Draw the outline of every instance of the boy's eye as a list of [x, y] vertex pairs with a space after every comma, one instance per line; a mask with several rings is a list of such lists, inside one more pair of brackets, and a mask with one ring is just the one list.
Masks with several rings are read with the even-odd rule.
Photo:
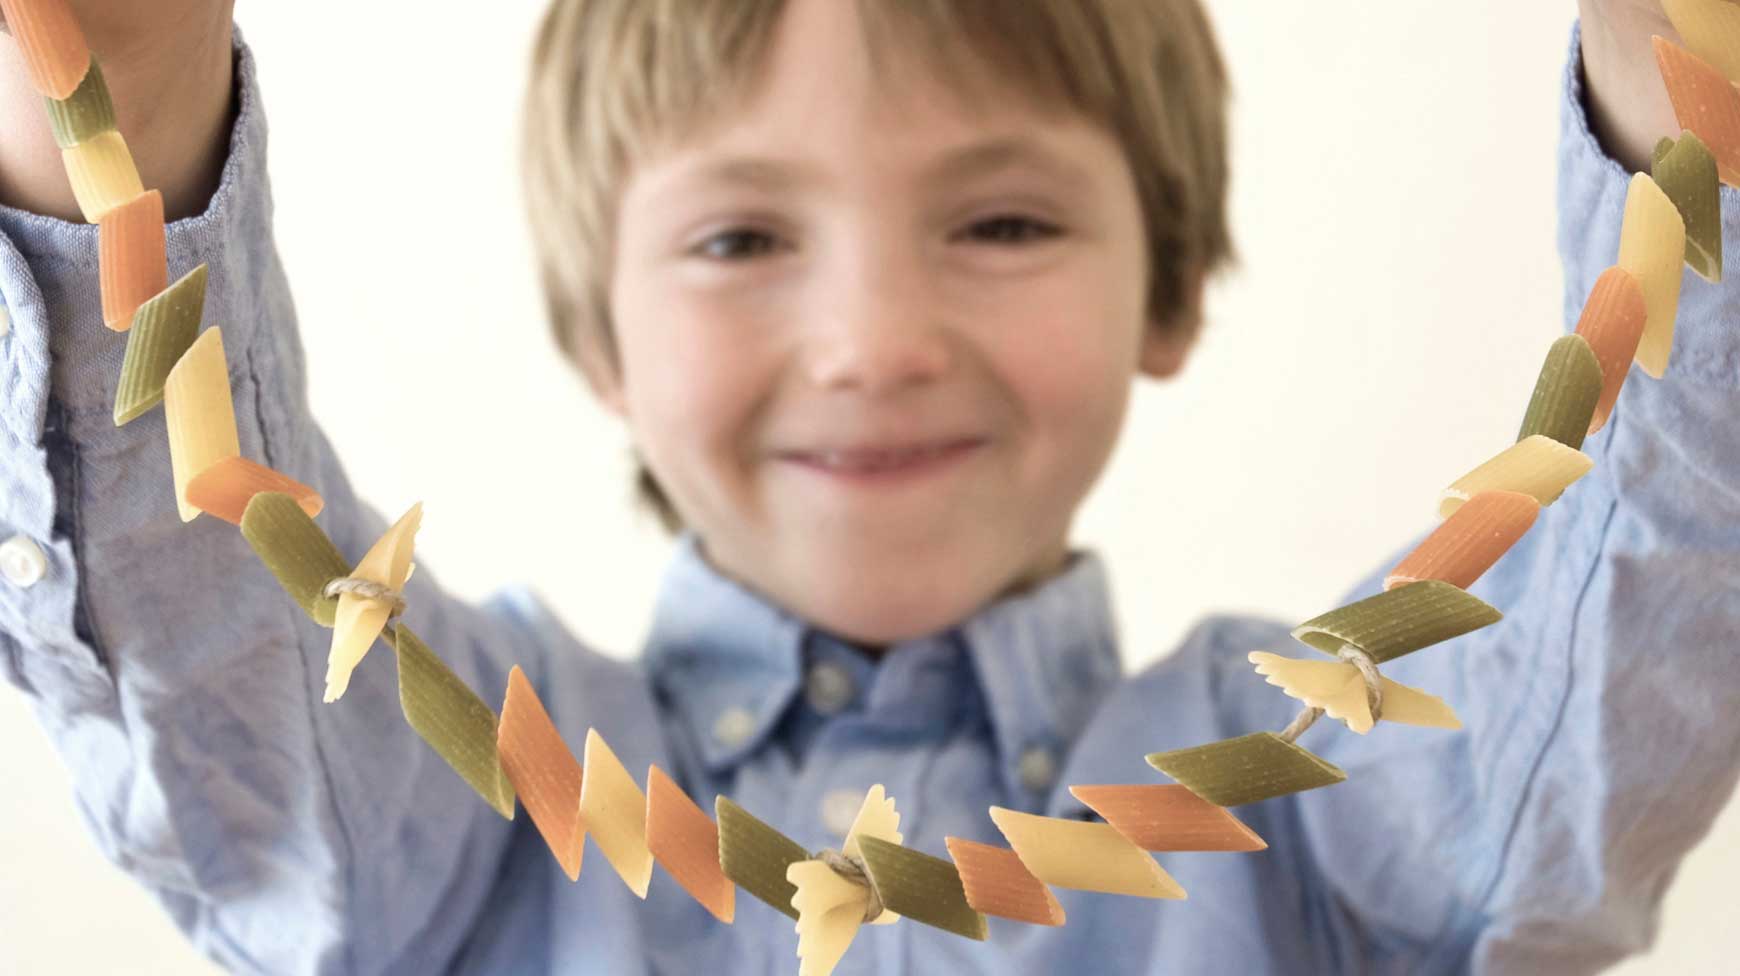
[[747, 228], [734, 228], [709, 237], [700, 243], [695, 250], [703, 256], [725, 260], [734, 260], [747, 255], [745, 247], [752, 251], [757, 247], [772, 241], [771, 235]]
[[[1016, 244], [1057, 236], [1060, 232], [1055, 226], [1019, 215], [1000, 215], [973, 223], [968, 233], [975, 238], [993, 243]], [[776, 243], [771, 234], [748, 228], [733, 228], [708, 237], [694, 248], [700, 256], [727, 261], [733, 261], [751, 257], [772, 249]]]
[[1054, 226], [1019, 215], [1000, 215], [972, 224], [971, 233], [978, 237], [998, 243], [1021, 243], [1025, 240], [1040, 239], [1057, 236], [1059, 230]]

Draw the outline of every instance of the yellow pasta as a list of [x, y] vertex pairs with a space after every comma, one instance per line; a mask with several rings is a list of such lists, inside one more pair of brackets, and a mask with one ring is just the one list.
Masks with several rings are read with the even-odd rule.
[[1635, 358], [1641, 369], [1658, 380], [1664, 375], [1671, 351], [1685, 258], [1685, 224], [1675, 204], [1647, 173], [1634, 174], [1628, 192], [1620, 241], [1618, 265], [1633, 275], [1642, 287], [1648, 312], [1644, 329]]
[[1663, 0], [1664, 10], [1690, 50], [1721, 71], [1730, 82], [1740, 83], [1740, 5], [1728, 0]]
[[[325, 679], [324, 702], [338, 701], [347, 689], [351, 675], [381, 633], [392, 612], [392, 607], [380, 600], [349, 591], [339, 593]], [[415, 504], [382, 535], [351, 571], [350, 576], [383, 585], [397, 591], [404, 585], [422, 513], [420, 502]]]
[[1044, 817], [993, 806], [989, 815], [1029, 871], [1043, 883], [1065, 888], [1161, 899], [1184, 899], [1187, 893], [1150, 855], [1139, 849], [1109, 824]]
[[[1370, 709], [1363, 676], [1355, 666], [1344, 662], [1296, 659], [1259, 651], [1249, 653], [1248, 659], [1256, 665], [1257, 672], [1288, 695], [1312, 707], [1321, 708], [1329, 717], [1343, 720], [1351, 731], [1364, 735], [1375, 725]], [[1380, 675], [1382, 720], [1413, 725], [1456, 729], [1462, 726], [1454, 711], [1443, 700]]]
[[1475, 495], [1487, 490], [1504, 490], [1521, 492], [1532, 496], [1544, 507], [1556, 500], [1566, 488], [1587, 473], [1593, 467], [1593, 460], [1579, 450], [1571, 448], [1543, 435], [1536, 434], [1519, 441], [1459, 479], [1441, 494], [1438, 515], [1447, 518]]
[[175, 496], [181, 518], [185, 523], [197, 517], [202, 511], [188, 500], [187, 486], [194, 478], [218, 462], [241, 455], [221, 330], [215, 325], [205, 329], [169, 371], [164, 384], [165, 411]]
[[791, 904], [799, 912], [796, 927], [800, 976], [828, 976], [848, 949], [861, 925], [867, 902], [867, 890], [837, 873], [830, 865], [818, 860], [805, 860], [787, 866], [787, 880], [797, 888]]
[[[864, 920], [869, 895], [868, 888], [844, 877], [822, 860], [806, 860], [788, 865], [785, 879], [797, 889], [790, 903], [798, 914], [796, 927], [801, 976], [827, 976], [842, 957]], [[862, 861], [861, 837], [872, 836], [897, 845], [904, 840], [898, 829], [900, 819], [893, 800], [887, 797], [881, 784], [870, 787], [840, 850], [848, 857]], [[885, 908], [871, 924], [892, 924], [900, 917]]]
[[73, 147], [62, 150], [63, 160], [73, 191], [86, 221], [95, 225], [112, 209], [132, 201], [145, 191], [125, 141], [118, 131], [111, 129]]
[[[900, 818], [893, 799], [886, 796], [883, 785], [877, 784], [870, 787], [842, 845], [842, 852], [848, 857], [862, 859], [863, 854], [859, 840], [864, 836], [872, 836], [897, 844], [903, 843], [903, 835], [899, 830]], [[889, 924], [898, 920], [899, 916], [885, 909], [870, 924]]]
[[581, 789], [580, 812], [585, 828], [618, 875], [638, 897], [645, 899], [654, 861], [645, 834], [645, 796], [626, 769], [595, 729], [588, 729], [582, 764], [584, 775]]

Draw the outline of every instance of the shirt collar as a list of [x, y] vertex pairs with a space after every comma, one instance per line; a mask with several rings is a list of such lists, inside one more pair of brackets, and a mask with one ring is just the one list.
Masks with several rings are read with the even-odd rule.
[[[1103, 562], [1092, 550], [1075, 550], [1064, 570], [1026, 591], [1001, 597], [949, 631], [895, 644], [880, 662], [855, 667], [858, 679], [870, 678], [861, 696], [864, 709], [903, 721], [924, 721], [926, 716], [948, 716], [971, 698], [982, 702], [1012, 794], [1035, 793], [1032, 775], [1021, 776], [1022, 758], [1039, 749], [1056, 769], [1121, 672]], [[692, 529], [681, 533], [658, 597], [643, 658], [651, 679], [699, 746], [700, 758], [714, 773], [734, 767], [769, 738], [803, 685], [806, 658], [840, 659], [840, 643], [717, 569], [705, 559]]]

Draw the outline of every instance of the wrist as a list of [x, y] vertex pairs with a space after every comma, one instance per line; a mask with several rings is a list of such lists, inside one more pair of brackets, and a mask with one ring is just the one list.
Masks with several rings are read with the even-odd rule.
[[[100, 64], [115, 107], [115, 119], [144, 185], [162, 191], [167, 221], [202, 213], [219, 181], [235, 109], [231, 27], [227, 15], [204, 24], [183, 21], [173, 44], [154, 47], [134, 38], [87, 29], [85, 36]], [[44, 122], [44, 101], [27, 81], [20, 53], [11, 39], [0, 39], [0, 130], [8, 134], [0, 143], [0, 203], [76, 223], [84, 219], [68, 182], [60, 150]]]
[[1657, 4], [1618, 5], [1600, 0], [1578, 0], [1582, 15], [1581, 39], [1585, 100], [1593, 133], [1606, 153], [1630, 171], [1649, 172], [1654, 144], [1664, 136], [1677, 136], [1681, 130], [1657, 66], [1651, 39], [1656, 33], [1677, 43], [1679, 37]]

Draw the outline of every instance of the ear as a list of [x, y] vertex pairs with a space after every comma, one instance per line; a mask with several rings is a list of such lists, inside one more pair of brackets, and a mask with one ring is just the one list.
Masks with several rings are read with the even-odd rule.
[[1201, 327], [1203, 295], [1206, 277], [1199, 269], [1186, 272], [1184, 283], [1184, 302], [1167, 318], [1150, 317], [1146, 322], [1141, 341], [1138, 366], [1141, 373], [1157, 380], [1171, 379], [1183, 369], [1194, 346]]

